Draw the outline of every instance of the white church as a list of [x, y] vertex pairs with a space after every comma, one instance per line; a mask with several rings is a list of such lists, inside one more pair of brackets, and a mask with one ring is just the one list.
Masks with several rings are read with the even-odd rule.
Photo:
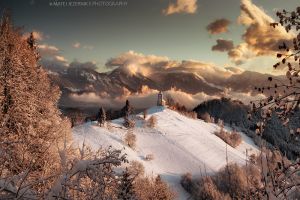
[[158, 94], [157, 102], [157, 106], [164, 106], [165, 104], [165, 102], [163, 98], [163, 93], [160, 91]]

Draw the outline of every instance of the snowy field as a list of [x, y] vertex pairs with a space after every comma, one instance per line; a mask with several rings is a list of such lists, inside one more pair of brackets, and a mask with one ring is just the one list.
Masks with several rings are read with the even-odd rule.
[[[136, 160], [142, 163], [145, 167], [146, 174], [160, 174], [163, 179], [175, 190], [179, 199], [187, 199], [189, 195], [186, 193], [180, 185], [180, 179], [182, 174], [189, 172], [196, 176], [207, 173], [207, 174], [214, 173], [226, 165], [226, 143], [212, 133], [220, 129], [217, 125], [197, 119], [192, 119], [184, 116], [179, 113], [163, 107], [154, 107], [148, 110], [147, 120], [153, 115], [157, 117], [157, 125], [153, 128], [145, 127], [141, 114], [134, 117], [136, 121], [136, 126], [133, 130], [137, 137], [136, 149], [133, 150], [124, 144], [123, 139], [127, 131], [122, 125], [123, 119], [112, 120], [112, 128], [109, 129], [96, 126], [94, 123], [88, 123], [74, 128], [73, 132], [75, 144], [81, 146], [83, 142], [89, 145], [94, 149], [105, 148], [111, 145], [115, 148], [120, 149], [124, 149], [123, 152], [127, 154], [129, 161]], [[236, 149], [227, 144], [227, 153], [229, 162], [234, 162], [242, 165], [245, 164], [246, 154], [246, 148], [249, 155], [258, 152], [258, 148], [249, 137], [241, 133], [243, 141]], [[150, 161], [145, 160], [146, 154], [154, 154], [154, 159]]]

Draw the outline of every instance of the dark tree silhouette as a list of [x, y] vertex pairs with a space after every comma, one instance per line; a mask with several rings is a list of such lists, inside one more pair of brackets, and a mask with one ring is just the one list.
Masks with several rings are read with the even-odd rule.
[[[266, 123], [274, 113], [282, 120], [284, 126], [288, 126], [291, 117], [299, 110], [300, 98], [300, 79], [299, 75], [300, 71], [300, 56], [299, 58], [300, 50], [300, 6], [295, 11], [289, 12], [285, 10], [276, 14], [279, 19], [279, 23], [272, 23], [269, 25], [275, 28], [278, 26], [283, 26], [287, 32], [292, 32], [297, 34], [292, 41], [284, 41], [278, 48], [277, 58], [281, 60], [272, 66], [276, 69], [279, 68], [286, 70], [286, 79], [283, 81], [270, 76], [268, 78], [268, 82], [267, 86], [255, 87], [258, 92], [267, 94], [267, 98], [260, 100], [257, 102], [252, 102], [252, 107], [253, 111], [260, 111], [263, 119], [258, 126], [257, 133], [262, 134]], [[290, 131], [292, 136], [296, 139], [299, 139], [300, 135], [300, 127]]]
[[[300, 127], [292, 130], [289, 126], [290, 118], [299, 110], [300, 98], [300, 78], [299, 76], [300, 70], [300, 6], [295, 11], [289, 12], [285, 10], [275, 13], [279, 19], [279, 23], [272, 23], [269, 25], [275, 28], [278, 26], [283, 26], [287, 32], [297, 33], [291, 41], [282, 42], [282, 44], [278, 46], [279, 51], [277, 54], [277, 58], [281, 60], [273, 66], [276, 69], [281, 68], [286, 71], [286, 79], [281, 81], [273, 77], [268, 77], [268, 86], [259, 87], [255, 87], [256, 90], [261, 93], [267, 93], [267, 98], [252, 103], [252, 108], [254, 112], [260, 112], [262, 120], [258, 122], [256, 131], [258, 135], [262, 135], [266, 125], [273, 115], [277, 115], [282, 120], [282, 124], [290, 128], [290, 136], [295, 140], [299, 140], [300, 134]], [[300, 185], [300, 179], [299, 175], [300, 169], [300, 164], [299, 155], [297, 160], [292, 162], [286, 162], [283, 157], [276, 161], [274, 169], [270, 166], [276, 155], [272, 151], [270, 159], [268, 157], [268, 153], [266, 152], [261, 154], [261, 169], [264, 182], [264, 186], [261, 191], [257, 191], [258, 194], [269, 199], [287, 199], [290, 193], [299, 191]], [[250, 112], [248, 117], [251, 117]]]
[[106, 119], [106, 115], [105, 111], [103, 107], [102, 106], [99, 110], [97, 117], [98, 124], [102, 127], [103, 126], [104, 126]]
[[130, 104], [129, 100], [126, 100], [126, 104], [125, 105], [122, 109], [121, 112], [122, 112], [122, 116], [126, 118], [130, 117], [129, 116], [133, 111], [133, 109], [131, 105]]
[[120, 184], [119, 193], [119, 197], [117, 198], [124, 200], [133, 200], [137, 199], [136, 195], [135, 195], [133, 182], [135, 178], [136, 177], [132, 177], [130, 173], [129, 174], [127, 167], [126, 169], [123, 173], [122, 178]]

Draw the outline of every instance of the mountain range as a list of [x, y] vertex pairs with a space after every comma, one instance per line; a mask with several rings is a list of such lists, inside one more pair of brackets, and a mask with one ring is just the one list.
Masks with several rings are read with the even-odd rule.
[[[244, 71], [234, 72], [230, 69], [216, 73], [217, 69], [213, 66], [201, 67], [190, 70], [190, 68], [177, 67], [165, 68], [162, 70], [155, 70], [147, 74], [139, 72], [132, 73], [126, 68], [122, 67], [118, 67], [108, 72], [99, 72], [93, 68], [89, 67], [84, 67], [71, 64], [67, 69], [56, 71], [48, 71], [52, 81], [59, 86], [62, 91], [62, 96], [60, 102], [60, 107], [98, 107], [103, 104], [106, 108], [118, 109], [123, 106], [124, 102], [127, 98], [132, 98], [134, 106], [142, 109], [152, 106], [155, 101], [155, 95], [160, 91], [164, 91], [165, 94], [170, 96], [182, 104], [191, 109], [206, 100], [224, 96], [240, 100], [247, 104], [252, 99], [265, 97], [254, 89], [257, 86], [265, 86], [269, 84], [266, 80], [272, 75], [249, 71]], [[276, 76], [280, 81], [284, 76]], [[185, 99], [180, 99], [180, 96], [185, 96]], [[206, 70], [211, 67], [212, 71]], [[267, 93], [273, 91], [265, 91]]]

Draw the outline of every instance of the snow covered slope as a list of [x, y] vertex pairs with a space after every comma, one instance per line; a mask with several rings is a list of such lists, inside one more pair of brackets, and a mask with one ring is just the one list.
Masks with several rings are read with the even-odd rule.
[[[154, 115], [157, 119], [157, 124], [155, 128], [146, 128], [141, 114], [136, 116], [136, 126], [133, 130], [137, 137], [137, 148], [133, 150], [124, 144], [123, 139], [127, 131], [122, 125], [124, 119], [120, 119], [112, 121], [112, 128], [108, 129], [99, 127], [92, 123], [88, 123], [74, 128], [73, 133], [76, 145], [81, 145], [84, 141], [96, 150], [101, 147], [107, 147], [111, 145], [115, 148], [120, 149], [124, 148], [124, 153], [127, 153], [129, 160], [136, 160], [144, 164], [146, 172], [150, 174], [160, 174], [164, 180], [168, 182], [178, 194], [178, 199], [187, 199], [188, 195], [180, 186], [180, 179], [182, 174], [189, 172], [196, 176], [206, 173], [214, 173], [226, 165], [226, 143], [212, 133], [220, 129], [217, 125], [205, 122], [201, 120], [188, 118], [172, 110], [162, 107], [154, 107], [148, 110], [148, 118]], [[258, 149], [249, 137], [241, 133], [243, 140], [242, 144], [235, 149], [227, 145], [227, 154], [229, 162], [234, 162], [240, 164], [245, 164], [246, 155], [245, 154], [247, 148], [249, 153], [257, 153]], [[145, 161], [144, 157], [148, 154], [153, 154], [155, 158], [151, 161]]]

